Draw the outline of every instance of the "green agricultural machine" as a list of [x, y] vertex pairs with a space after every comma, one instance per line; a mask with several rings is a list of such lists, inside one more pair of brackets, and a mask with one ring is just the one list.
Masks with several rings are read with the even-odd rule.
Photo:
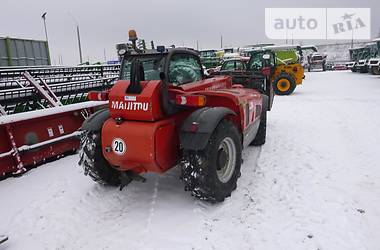
[[359, 54], [363, 48], [350, 48], [349, 51], [350, 61], [346, 63], [346, 67], [352, 71], [352, 72], [356, 72], [356, 65], [359, 59]]
[[369, 61], [369, 65], [368, 63], [369, 70], [372, 74], [376, 75], [380, 75], [380, 38], [377, 38], [372, 41], [376, 44], [376, 53]]
[[361, 73], [368, 73], [369, 71], [369, 62], [371, 58], [376, 57], [377, 53], [377, 47], [376, 43], [372, 43], [374, 42], [366, 44], [361, 50], [359, 50], [357, 65], [356, 63], [355, 68], [355, 70], [360, 72]]
[[212, 50], [203, 50], [201, 51], [200, 52], [200, 58], [203, 65], [206, 69], [214, 68], [220, 66], [222, 59], [224, 55], [224, 51]]

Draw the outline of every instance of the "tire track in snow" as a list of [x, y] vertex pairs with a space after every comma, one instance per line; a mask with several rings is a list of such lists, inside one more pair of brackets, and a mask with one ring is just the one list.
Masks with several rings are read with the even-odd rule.
[[256, 176], [262, 174], [258, 169], [257, 164], [259, 158], [260, 158], [262, 147], [248, 147], [243, 152], [243, 157], [244, 161], [241, 167], [241, 176], [238, 180], [237, 189], [232, 193], [231, 197], [227, 198], [224, 203], [211, 205], [207, 203], [201, 211], [203, 215], [204, 219], [203, 231], [204, 237], [202, 245], [205, 249], [251, 249], [253, 245], [250, 234], [252, 230], [249, 220], [256, 215], [258, 211], [255, 210], [256, 200], [253, 195], [253, 188]]
[[162, 177], [157, 177], [159, 178], [156, 178], [153, 190], [152, 200], [150, 204], [149, 214], [148, 217], [147, 222], [146, 229], [144, 233], [145, 235], [149, 234], [150, 229], [155, 210], [155, 206], [158, 195], [158, 192], [159, 182], [161, 178]]
[[[150, 189], [152, 193], [149, 205], [146, 209], [146, 220], [141, 240], [136, 248], [141, 249], [167, 249], [163, 246], [171, 245], [185, 249], [198, 249], [200, 245], [198, 239], [202, 238], [200, 233], [192, 230], [203, 225], [203, 219], [202, 212], [204, 203], [191, 196], [189, 192], [185, 192], [183, 183], [179, 179], [180, 173], [180, 169], [176, 167], [164, 174], [160, 175], [148, 175], [146, 185], [150, 185]], [[155, 241], [150, 240], [153, 234], [155, 238]]]

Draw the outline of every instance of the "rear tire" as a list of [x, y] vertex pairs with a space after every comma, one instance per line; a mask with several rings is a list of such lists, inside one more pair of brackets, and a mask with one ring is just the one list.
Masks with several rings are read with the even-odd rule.
[[225, 198], [230, 196], [232, 191], [236, 189], [237, 185], [237, 180], [240, 175], [240, 170], [242, 159], [242, 151], [241, 136], [238, 130], [231, 121], [222, 120], [216, 128], [211, 137], [206, 147], [202, 150], [197, 151], [193, 150], [184, 150], [183, 159], [181, 163], [182, 173], [181, 179], [184, 181], [186, 191], [190, 191], [192, 195], [202, 200], [213, 202], [222, 202]]
[[374, 75], [380, 75], [380, 67], [378, 66], [374, 67], [371, 67], [371, 73]]
[[273, 84], [274, 92], [278, 95], [289, 95], [293, 93], [296, 87], [296, 85], [295, 81], [293, 77], [286, 73], [282, 73], [279, 75], [274, 79]]
[[121, 182], [120, 176], [121, 172], [112, 167], [104, 157], [102, 152], [101, 141], [101, 137], [100, 132], [85, 132], [85, 133], [81, 140], [80, 154], [80, 160], [78, 164], [83, 167], [85, 175], [89, 175], [93, 180], [99, 183], [104, 185], [119, 186]]
[[268, 111], [264, 110], [261, 116], [260, 124], [258, 130], [258, 131], [254, 139], [250, 144], [252, 146], [260, 146], [264, 144], [265, 144], [266, 138], [266, 134], [267, 116], [267, 112]]

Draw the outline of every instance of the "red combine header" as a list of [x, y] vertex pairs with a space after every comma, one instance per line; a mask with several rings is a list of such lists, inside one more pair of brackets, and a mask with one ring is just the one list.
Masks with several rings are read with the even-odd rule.
[[4, 69], [0, 70], [0, 176], [6, 176], [10, 174], [20, 174], [28, 168], [59, 157], [64, 154], [74, 152], [78, 149], [80, 132], [77, 131], [85, 119], [99, 107], [108, 103], [87, 101], [87, 92], [93, 90], [106, 90], [110, 88], [118, 77], [119, 65], [107, 66], [61, 67]]

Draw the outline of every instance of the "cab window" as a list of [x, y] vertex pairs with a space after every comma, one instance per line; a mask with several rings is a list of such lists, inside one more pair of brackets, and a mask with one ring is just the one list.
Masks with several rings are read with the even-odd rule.
[[253, 53], [250, 61], [250, 68], [253, 69], [261, 69], [262, 67], [262, 57], [264, 53], [255, 53], [254, 55]]
[[224, 63], [221, 69], [222, 70], [245, 70], [245, 66], [243, 62], [239, 61], [228, 61]]
[[202, 68], [198, 60], [193, 55], [181, 54], [176, 54], [171, 58], [169, 66], [169, 82], [173, 84], [178, 86], [184, 84], [198, 81], [202, 79]]
[[163, 56], [158, 56], [136, 57], [130, 57], [123, 60], [121, 71], [121, 75], [120, 79], [125, 80], [130, 80], [131, 78], [131, 74], [132, 64], [136, 64], [138, 62], [140, 63], [141, 71], [140, 69], [141, 79], [147, 81], [152, 80], [160, 80], [159, 74], [163, 69]]

